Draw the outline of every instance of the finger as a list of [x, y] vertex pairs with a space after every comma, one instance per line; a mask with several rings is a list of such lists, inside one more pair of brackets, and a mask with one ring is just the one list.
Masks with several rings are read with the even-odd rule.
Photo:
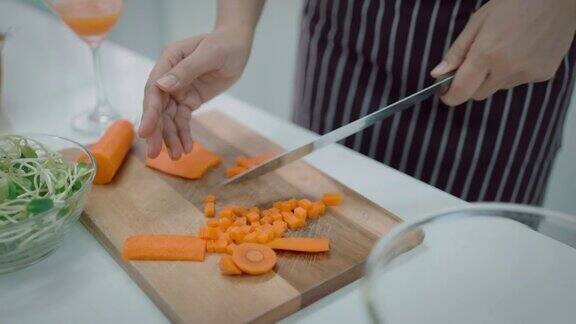
[[161, 123], [159, 123], [159, 127], [156, 128], [151, 136], [147, 138], [148, 151], [147, 153], [148, 157], [153, 158], [157, 157], [160, 153], [162, 148], [163, 141], [162, 134], [162, 130]]
[[488, 71], [484, 63], [472, 56], [466, 59], [456, 73], [453, 81], [449, 89], [442, 97], [443, 102], [450, 106], [456, 106], [465, 102], [471, 99], [485, 79], [486, 79]]
[[178, 130], [178, 134], [179, 136], [185, 152], [188, 153], [192, 150], [192, 146], [193, 142], [192, 140], [190, 126], [191, 112], [186, 106], [179, 105], [176, 115], [174, 118], [175, 124]]
[[183, 150], [181, 142], [178, 136], [178, 132], [176, 127], [172, 116], [176, 113], [176, 106], [174, 102], [171, 102], [167, 110], [171, 113], [165, 113], [162, 117], [163, 131], [162, 133], [164, 141], [168, 149], [171, 159], [175, 160], [179, 159], [181, 155]]
[[485, 16], [480, 12], [471, 17], [463, 30], [459, 35], [448, 51], [445, 55], [443, 61], [438, 64], [430, 73], [432, 77], [437, 78], [456, 69], [461, 65], [470, 49], [482, 25]]
[[502, 89], [503, 81], [500, 77], [498, 77], [493, 74], [488, 74], [484, 81], [476, 91], [473, 95], [472, 98], [477, 101], [484, 100], [499, 90]]
[[217, 55], [211, 48], [200, 46], [197, 49], [182, 60], [156, 82], [161, 89], [168, 92], [172, 92], [180, 90], [188, 86], [198, 77], [211, 71], [215, 70], [219, 63], [220, 62], [216, 59]]
[[143, 138], [147, 138], [152, 135], [157, 127], [157, 125], [160, 120], [160, 116], [163, 109], [163, 98], [164, 94], [154, 85], [150, 85], [150, 89], [146, 89], [143, 102], [143, 112], [138, 132], [139, 136]]

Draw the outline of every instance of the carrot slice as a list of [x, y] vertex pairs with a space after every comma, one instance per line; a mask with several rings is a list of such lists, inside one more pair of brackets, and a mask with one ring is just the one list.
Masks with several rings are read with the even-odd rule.
[[272, 270], [275, 265], [277, 260], [276, 253], [269, 247], [265, 245], [250, 243], [244, 243], [235, 247], [232, 257], [234, 262], [239, 269], [249, 274], [256, 275], [262, 274]]
[[109, 127], [97, 143], [93, 145], [90, 149], [96, 159], [97, 171], [94, 180], [94, 184], [106, 184], [111, 182], [124, 160], [132, 145], [134, 137], [133, 124], [126, 120], [118, 120]]
[[315, 238], [293, 237], [286, 238], [277, 238], [265, 244], [275, 250], [281, 250], [303, 252], [324, 252], [329, 251], [330, 247], [329, 240], [322, 238]]
[[215, 203], [213, 202], [209, 202], [205, 204], [204, 209], [204, 213], [206, 217], [214, 217], [215, 213]]
[[322, 200], [325, 205], [328, 206], [336, 206], [341, 204], [342, 202], [342, 197], [340, 194], [336, 193], [325, 193], [323, 196]]
[[179, 160], [173, 161], [170, 157], [167, 148], [163, 147], [159, 156], [153, 159], [148, 158], [146, 161], [146, 165], [151, 168], [173, 175], [189, 179], [199, 179], [212, 168], [218, 165], [221, 161], [220, 157], [202, 146], [198, 143], [194, 143], [191, 153], [183, 154]]
[[220, 260], [219, 263], [219, 267], [221, 271], [222, 274], [227, 275], [241, 275], [242, 271], [237, 267], [233, 260], [232, 256], [228, 255], [223, 255]]
[[206, 250], [206, 242], [200, 238], [188, 235], [138, 235], [130, 237], [125, 241], [122, 254], [124, 260], [179, 260], [204, 261]]
[[228, 178], [231, 178], [236, 176], [246, 171], [247, 169], [246, 167], [238, 166], [231, 166], [226, 169], [226, 174]]

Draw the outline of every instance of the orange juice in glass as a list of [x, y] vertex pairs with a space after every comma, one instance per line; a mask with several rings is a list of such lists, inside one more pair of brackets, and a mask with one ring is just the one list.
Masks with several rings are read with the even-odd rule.
[[99, 134], [107, 127], [109, 123], [119, 118], [118, 114], [111, 106], [104, 92], [100, 75], [100, 45], [105, 38], [115, 25], [122, 11], [123, 5], [123, 0], [45, 0], [52, 9], [66, 24], [73, 31], [90, 46], [92, 53], [94, 69], [96, 92], [96, 106], [90, 110], [82, 113], [74, 117], [72, 121], [72, 126], [79, 131], [95, 134]]

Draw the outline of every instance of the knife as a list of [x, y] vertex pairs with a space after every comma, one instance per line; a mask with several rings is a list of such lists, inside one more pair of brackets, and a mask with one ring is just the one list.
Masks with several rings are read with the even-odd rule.
[[331, 144], [335, 143], [368, 127], [383, 119], [412, 106], [428, 98], [435, 93], [443, 93], [448, 89], [454, 77], [453, 72], [438, 79], [434, 84], [396, 102], [380, 109], [372, 113], [327, 133], [310, 142], [295, 148], [280, 155], [257, 166], [222, 183], [221, 186], [236, 183], [257, 177], [274, 170], [303, 157], [319, 149]]

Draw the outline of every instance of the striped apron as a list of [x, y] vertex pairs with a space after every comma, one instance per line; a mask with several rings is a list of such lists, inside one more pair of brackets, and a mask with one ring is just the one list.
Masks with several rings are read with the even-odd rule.
[[[551, 81], [518, 86], [510, 90], [499, 91], [484, 101], [471, 101], [454, 108], [446, 106], [437, 98], [431, 98], [345, 140], [344, 145], [467, 201], [503, 201], [538, 205], [542, 204], [548, 177], [561, 143], [562, 129], [575, 79], [576, 45], [574, 44]], [[473, 13], [485, 0], [307, 0], [304, 6], [297, 66], [294, 106], [294, 120], [299, 124], [321, 134], [332, 130], [421, 89], [434, 82], [428, 73], [441, 59]]]

